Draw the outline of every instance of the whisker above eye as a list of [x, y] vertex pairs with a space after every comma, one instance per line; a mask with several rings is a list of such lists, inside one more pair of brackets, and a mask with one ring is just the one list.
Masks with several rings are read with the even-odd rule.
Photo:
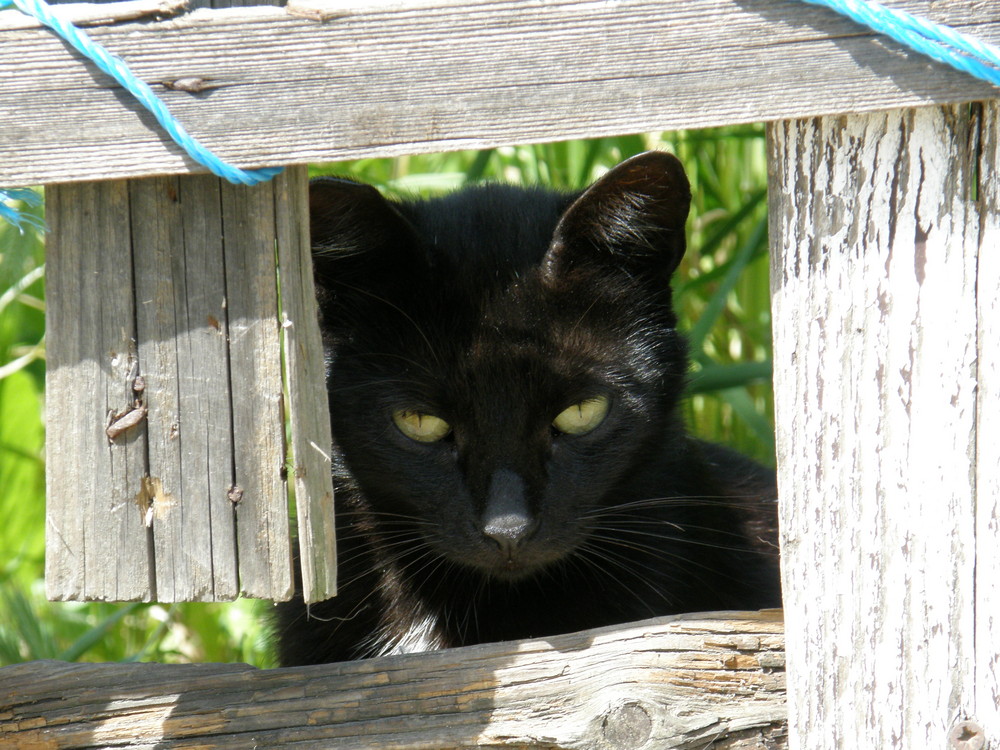
[[357, 383], [350, 385], [336, 386], [328, 389], [330, 394], [339, 394], [366, 388], [381, 387], [391, 385], [408, 386], [410, 381], [401, 379], [391, 380], [384, 380], [374, 379], [368, 381]]
[[437, 351], [430, 339], [421, 326], [414, 320], [412, 316], [396, 304], [382, 296], [373, 292], [345, 282], [341, 280], [335, 280], [336, 283], [353, 291], [385, 304], [386, 306], [395, 311], [411, 324], [427, 346], [429, 354], [435, 359], [439, 366], [443, 364], [437, 355]]
[[759, 506], [768, 507], [774, 504], [773, 499], [763, 500], [755, 496], [740, 497], [731, 495], [708, 496], [704, 495], [665, 495], [609, 504], [604, 506], [590, 508], [581, 516], [587, 518], [608, 515], [618, 512], [630, 514], [635, 511], [650, 508], [661, 509], [665, 507], [676, 508], [717, 508], [725, 510], [742, 510], [750, 512], [757, 511]]
[[714, 545], [721, 549], [729, 549], [743, 551], [762, 551], [755, 549], [755, 544], [758, 540], [749, 538], [747, 534], [743, 532], [696, 524], [682, 523], [662, 519], [648, 518], [641, 519], [631, 518], [618, 519], [613, 523], [602, 523], [593, 528], [626, 534], [640, 535], [667, 540], [674, 540], [678, 541], [689, 538], [664, 534], [661, 527], [666, 527], [682, 533], [705, 532], [708, 538], [716, 536], [729, 538], [746, 542], [747, 546], [728, 545], [720, 544]]

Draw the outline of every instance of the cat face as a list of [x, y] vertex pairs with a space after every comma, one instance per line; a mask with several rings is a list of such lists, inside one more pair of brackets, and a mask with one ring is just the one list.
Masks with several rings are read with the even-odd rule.
[[578, 195], [496, 185], [470, 188], [443, 198], [417, 202], [390, 203], [372, 187], [342, 180], [317, 180], [310, 186], [315, 269], [328, 357], [328, 380], [334, 436], [342, 467], [378, 531], [406, 526], [409, 544], [415, 533], [431, 564], [441, 560], [497, 578], [519, 579], [565, 559], [594, 532], [591, 514], [616, 500], [637, 467], [672, 434], [675, 406], [687, 367], [683, 343], [676, 333], [668, 280], [684, 252], [684, 225], [691, 196], [681, 165], [669, 154], [650, 152], [623, 163]]

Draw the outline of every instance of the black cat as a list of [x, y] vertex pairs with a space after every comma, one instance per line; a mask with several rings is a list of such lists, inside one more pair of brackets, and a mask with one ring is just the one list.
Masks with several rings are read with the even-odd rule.
[[475, 186], [432, 201], [391, 202], [367, 185], [336, 179], [314, 180], [310, 195], [315, 269], [328, 361], [328, 384], [335, 446], [340, 596], [307, 609], [299, 599], [278, 607], [280, 661], [286, 665], [327, 662], [559, 633], [681, 612], [780, 606], [775, 533], [774, 473], [737, 454], [688, 436], [677, 412], [689, 365], [684, 340], [676, 330], [669, 279], [683, 255], [690, 190], [680, 162], [668, 153], [651, 152], [627, 160], [580, 194], [498, 185]]

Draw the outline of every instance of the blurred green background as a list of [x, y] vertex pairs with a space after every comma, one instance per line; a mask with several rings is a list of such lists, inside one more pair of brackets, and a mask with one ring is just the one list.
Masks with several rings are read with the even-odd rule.
[[[623, 159], [651, 148], [670, 150], [684, 161], [692, 184], [693, 199], [687, 255], [674, 281], [682, 328], [688, 333], [694, 359], [689, 397], [684, 408], [694, 433], [732, 446], [773, 466], [774, 449], [767, 249], [766, 173], [763, 126], [744, 126], [710, 130], [640, 135], [387, 159], [370, 159], [312, 168], [313, 174], [338, 174], [374, 184], [392, 195], [436, 194], [479, 180], [534, 183], [569, 189], [581, 188]], [[28, 227], [23, 233], [0, 221], [0, 665], [45, 658], [85, 661], [240, 661], [272, 667], [264, 615], [270, 603], [244, 600], [228, 604], [50, 603], [44, 598], [44, 236]], [[41, 217], [44, 209], [23, 208]]]

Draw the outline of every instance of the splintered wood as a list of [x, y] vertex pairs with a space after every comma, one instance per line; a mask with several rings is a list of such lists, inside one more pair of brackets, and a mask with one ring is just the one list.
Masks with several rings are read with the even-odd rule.
[[48, 189], [48, 424], [48, 540], [46, 575], [49, 598], [164, 601], [229, 600], [240, 594], [286, 600], [294, 587], [289, 522], [283, 390], [289, 388], [294, 463], [291, 474], [310, 551], [305, 557], [307, 597], [316, 601], [333, 593], [332, 492], [329, 467], [330, 443], [320, 341], [312, 292], [305, 205], [306, 174], [297, 168], [270, 185], [235, 187], [208, 176], [58, 185]]

